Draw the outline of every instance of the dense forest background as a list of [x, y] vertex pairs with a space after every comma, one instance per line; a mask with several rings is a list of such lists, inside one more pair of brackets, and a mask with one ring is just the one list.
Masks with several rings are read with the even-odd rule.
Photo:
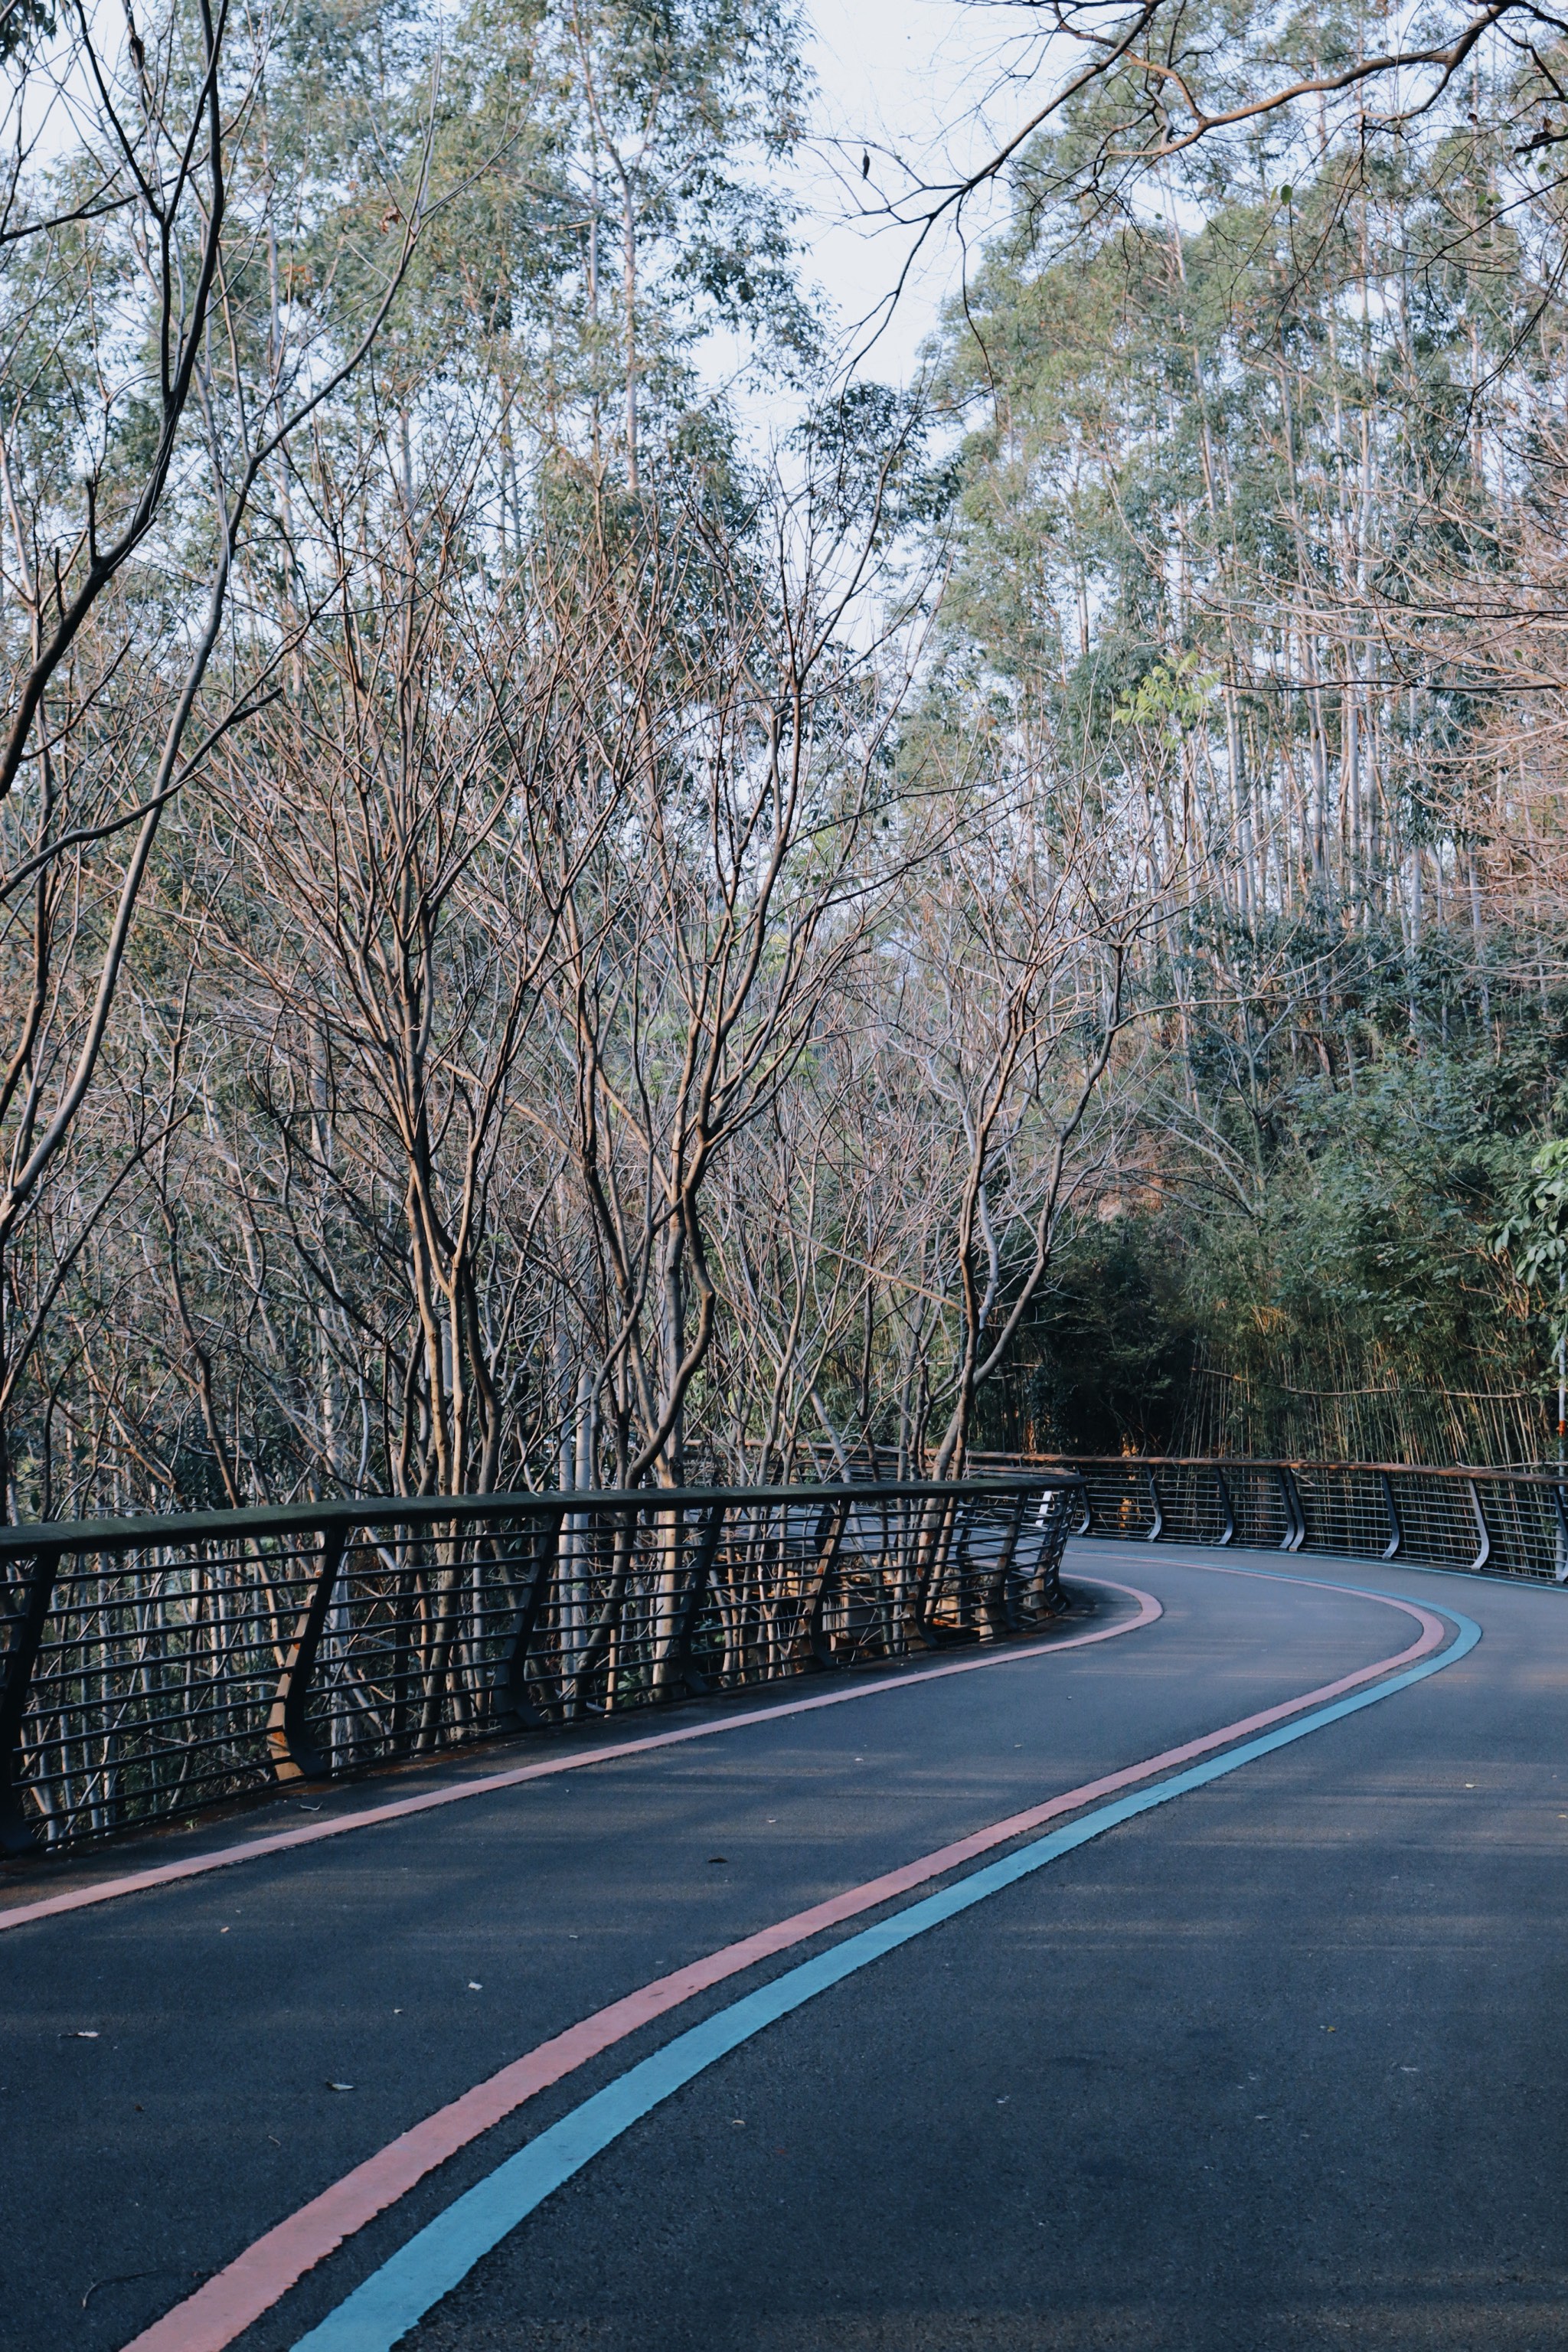
[[[814, 117], [800, 23], [784, 0], [482, 0], [440, 18], [413, 0], [295, 0], [236, 16], [188, 0], [121, 27], [14, 0], [0, 19], [8, 110], [0, 251], [0, 653], [9, 677], [0, 782], [0, 1452], [9, 1515], [56, 1517], [298, 1496], [808, 1475], [855, 1455], [956, 1469], [972, 1444], [1520, 1462], [1554, 1450], [1563, 1192], [1543, 1181], [1568, 1121], [1563, 818], [1568, 500], [1563, 45], [1529, 10], [1373, 82], [1374, 16], [1145, 6], [1142, 47], [1104, 39], [994, 167], [1009, 203], [910, 391], [879, 385], [814, 288], [791, 205]], [[889, 236], [951, 234], [963, 190], [880, 192], [868, 152], [861, 201]], [[1229, 99], [1199, 109], [1194, 59]]]

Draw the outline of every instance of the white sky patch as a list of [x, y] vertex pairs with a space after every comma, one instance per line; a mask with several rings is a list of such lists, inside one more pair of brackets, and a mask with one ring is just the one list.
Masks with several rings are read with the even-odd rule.
[[[952, 0], [808, 0], [809, 57], [818, 85], [811, 141], [799, 169], [807, 272], [825, 290], [853, 352], [883, 322], [858, 372], [886, 382], [907, 383], [918, 371], [920, 351], [961, 279], [963, 247], [951, 223], [941, 226], [915, 262], [891, 313], [881, 310], [909, 260], [913, 240], [909, 229], [887, 219], [881, 208], [895, 199], [906, 205], [915, 183], [944, 183], [987, 144], [986, 132], [1010, 115], [1009, 91], [997, 84], [1008, 63], [1007, 38], [1026, 12], [961, 6]], [[1000, 216], [997, 200], [980, 198], [966, 212], [964, 233], [971, 246]], [[974, 110], [990, 98], [990, 125]], [[870, 157], [870, 175], [861, 175], [862, 154]]]

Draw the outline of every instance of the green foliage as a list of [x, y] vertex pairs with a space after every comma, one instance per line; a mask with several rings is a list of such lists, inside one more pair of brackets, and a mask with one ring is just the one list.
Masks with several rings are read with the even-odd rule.
[[49, 0], [5, 0], [0, 6], [0, 66], [25, 53], [37, 42], [48, 39], [55, 31], [55, 10]]
[[1497, 1229], [1493, 1244], [1497, 1254], [1510, 1263], [1516, 1279], [1528, 1289], [1542, 1294], [1547, 1324], [1555, 1347], [1568, 1338], [1568, 1141], [1555, 1139], [1543, 1145], [1531, 1159], [1527, 1178], [1515, 1189], [1506, 1219]]
[[[923, 756], [952, 772], [1031, 773], [1040, 805], [1086, 806], [1112, 777], [1143, 796], [1143, 828], [1105, 846], [1149, 871], [1145, 1055], [1118, 1079], [1121, 1150], [1138, 1180], [1104, 1179], [1117, 1213], [1063, 1237], [1056, 1293], [1033, 1321], [1011, 1412], [1078, 1444], [1226, 1444], [1269, 1450], [1533, 1454], [1542, 1450], [1540, 1307], [1554, 1336], [1568, 1227], [1546, 1229], [1546, 1174], [1516, 1190], [1559, 1110], [1567, 1062], [1558, 915], [1482, 888], [1510, 856], [1503, 740], [1533, 778], [1536, 741], [1504, 700], [1463, 680], [1500, 673], [1467, 614], [1514, 610], [1528, 561], [1560, 561], [1555, 440], [1531, 452], [1542, 387], [1559, 383], [1564, 320], [1556, 215], [1521, 200], [1510, 125], [1542, 105], [1546, 80], [1502, 65], [1394, 146], [1330, 137], [1286, 110], [1187, 152], [1156, 191], [1117, 176], [1151, 100], [1131, 67], [1088, 87], [1020, 162], [1014, 218], [952, 310], [939, 354], [938, 393], [962, 444], [941, 661], [921, 717]], [[1246, 5], [1197, 7], [1169, 22], [1176, 57], [1213, 106], [1277, 72], [1359, 54], [1351, 15], [1280, 19]], [[1544, 543], [1527, 560], [1524, 515], [1539, 514]]]

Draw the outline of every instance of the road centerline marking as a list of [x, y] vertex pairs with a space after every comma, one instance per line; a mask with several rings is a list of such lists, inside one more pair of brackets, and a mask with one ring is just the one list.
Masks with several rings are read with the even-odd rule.
[[[1481, 1638], [1479, 1625], [1455, 1609], [1442, 1612], [1458, 1632], [1448, 1648], [1431, 1655], [1443, 1630], [1430, 1613], [1394, 1595], [1346, 1587], [1426, 1620], [1429, 1629], [1402, 1657], [1418, 1656], [1403, 1671], [1141, 1791], [1127, 1795], [878, 1923], [731, 2004], [628, 2070], [502, 2162], [421, 2230], [295, 2345], [292, 2352], [388, 2352], [490, 2252], [557, 2189], [632, 2126], [714, 2063], [808, 2001], [889, 1953], [1120, 1825], [1406, 1688], [1465, 1656]], [[125, 2352], [153, 2352], [156, 2334], [150, 2330]]]
[[531, 2097], [638, 2029], [721, 1981], [1060, 1817], [1360, 1687], [1433, 1653], [1444, 1636], [1443, 1621], [1414, 1602], [1380, 1593], [1365, 1593], [1417, 1621], [1417, 1639], [1398, 1654], [1024, 1810], [653, 1981], [544, 2042], [405, 2132], [262, 2236], [193, 2294], [137, 2337], [126, 2352], [219, 2352], [321, 2261], [452, 2155]]

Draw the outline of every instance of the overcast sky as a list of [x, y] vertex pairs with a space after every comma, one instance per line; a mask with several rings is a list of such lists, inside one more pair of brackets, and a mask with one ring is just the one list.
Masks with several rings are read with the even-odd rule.
[[[806, 169], [805, 194], [810, 218], [803, 226], [811, 271], [827, 291], [847, 327], [870, 313], [897, 278], [910, 244], [899, 230], [849, 226], [847, 215], [860, 198], [859, 158], [863, 144], [873, 157], [872, 182], [890, 193], [905, 185], [892, 159], [931, 180], [940, 179], [975, 143], [975, 129], [964, 118], [993, 87], [1011, 10], [959, 5], [959, 0], [808, 0], [821, 137]], [[905, 381], [959, 274], [958, 245], [944, 232], [912, 280], [867, 362], [867, 372], [885, 381]], [[982, 214], [969, 217], [970, 235], [984, 225]], [[832, 142], [843, 142], [841, 177]]]

